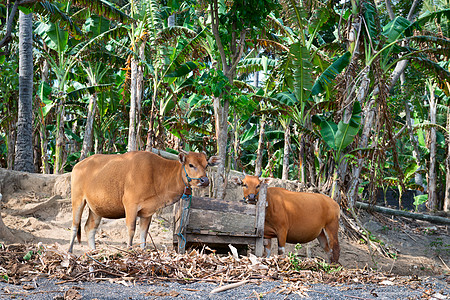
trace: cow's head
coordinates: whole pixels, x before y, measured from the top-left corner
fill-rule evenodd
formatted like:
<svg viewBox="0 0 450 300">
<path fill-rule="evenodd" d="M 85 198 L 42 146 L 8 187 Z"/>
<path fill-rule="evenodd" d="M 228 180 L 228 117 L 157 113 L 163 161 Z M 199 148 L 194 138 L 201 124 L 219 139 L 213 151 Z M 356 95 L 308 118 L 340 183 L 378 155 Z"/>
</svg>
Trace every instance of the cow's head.
<svg viewBox="0 0 450 300">
<path fill-rule="evenodd" d="M 267 183 L 271 180 L 268 178 L 260 179 L 260 177 L 258 176 L 244 175 L 246 176 L 242 179 L 238 177 L 233 177 L 232 180 L 235 184 L 243 186 L 244 201 L 250 204 L 254 204 L 258 201 L 259 191 L 260 187 L 262 183 Z"/>
<path fill-rule="evenodd" d="M 182 176 L 191 187 L 205 187 L 209 185 L 209 180 L 206 174 L 206 170 L 207 166 L 213 166 L 218 164 L 221 160 L 216 156 L 212 156 L 208 161 L 205 152 L 200 153 L 192 152 L 186 152 L 182 151 L 179 155 L 179 159 L 182 166 L 183 172 L 182 170 L 183 175 Z"/>
</svg>

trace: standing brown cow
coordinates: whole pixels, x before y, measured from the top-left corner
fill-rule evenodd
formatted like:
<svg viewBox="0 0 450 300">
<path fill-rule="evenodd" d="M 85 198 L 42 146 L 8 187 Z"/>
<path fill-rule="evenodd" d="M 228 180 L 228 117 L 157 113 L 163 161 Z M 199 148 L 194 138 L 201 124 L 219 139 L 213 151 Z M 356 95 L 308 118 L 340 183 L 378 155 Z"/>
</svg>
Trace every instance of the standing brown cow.
<svg viewBox="0 0 450 300">
<path fill-rule="evenodd" d="M 285 250 L 285 243 L 307 243 L 317 238 L 328 256 L 329 261 L 333 263 L 338 263 L 340 251 L 338 235 L 340 212 L 340 207 L 334 200 L 327 196 L 316 193 L 294 192 L 278 187 L 269 187 L 267 190 L 267 203 L 264 230 L 264 237 L 267 243 L 266 250 L 267 256 L 270 256 L 271 238 L 277 237 L 278 243 L 278 250 L 279 254 L 284 254 Z M 258 199 L 259 189 L 262 182 L 258 176 L 254 176 L 246 175 L 244 179 L 234 178 L 234 182 L 243 186 L 244 197 L 248 203 L 255 203 Z"/>
<path fill-rule="evenodd" d="M 209 181 L 206 175 L 206 166 L 215 165 L 220 161 L 215 155 L 208 160 L 205 153 L 183 152 L 179 154 L 179 161 L 165 159 L 151 152 L 137 151 L 123 154 L 116 154 L 112 155 L 98 154 L 91 156 L 75 165 L 71 177 L 72 208 L 73 212 L 72 238 L 68 252 L 72 252 L 75 238 L 81 239 L 81 216 L 86 203 L 89 208 L 89 214 L 85 226 L 89 247 L 95 250 L 95 234 L 102 217 L 113 219 L 125 218 L 128 231 L 128 246 L 131 246 L 135 230 L 137 217 L 140 217 L 140 231 L 141 247 L 145 247 L 146 238 L 153 214 L 160 208 L 171 204 L 180 199 L 183 193 L 189 193 L 192 187 L 205 187 L 209 185 Z"/>
</svg>

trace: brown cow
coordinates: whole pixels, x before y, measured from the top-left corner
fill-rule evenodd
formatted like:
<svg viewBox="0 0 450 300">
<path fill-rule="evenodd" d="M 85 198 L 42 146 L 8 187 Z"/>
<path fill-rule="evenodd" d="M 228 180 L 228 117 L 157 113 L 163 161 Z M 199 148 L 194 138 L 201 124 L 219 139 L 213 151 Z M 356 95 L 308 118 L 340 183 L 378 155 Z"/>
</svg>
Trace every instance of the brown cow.
<svg viewBox="0 0 450 300">
<path fill-rule="evenodd" d="M 276 237 L 278 241 L 278 252 L 282 255 L 285 251 L 285 243 L 307 243 L 317 238 L 328 256 L 329 261 L 333 263 L 338 263 L 340 251 L 338 237 L 338 233 L 340 213 L 340 207 L 334 200 L 327 196 L 316 193 L 294 192 L 278 187 L 269 187 L 267 190 L 267 203 L 264 230 L 264 237 L 267 244 L 265 249 L 268 257 L 270 255 L 271 239 Z M 234 182 L 243 186 L 244 198 L 249 203 L 255 203 L 258 199 L 259 189 L 262 182 L 258 176 L 254 176 L 246 175 L 244 179 L 234 178 Z"/>
<path fill-rule="evenodd" d="M 72 238 L 68 252 L 72 252 L 75 238 L 81 239 L 81 216 L 87 202 L 89 213 L 85 226 L 89 247 L 95 250 L 95 234 L 102 217 L 113 219 L 125 218 L 129 237 L 127 246 L 131 246 L 136 226 L 136 217 L 140 217 L 140 231 L 141 247 L 145 247 L 146 238 L 153 214 L 160 208 L 171 204 L 180 199 L 183 193 L 191 193 L 191 187 L 205 187 L 210 184 L 205 170 L 208 165 L 215 165 L 220 161 L 215 155 L 208 160 L 205 153 L 183 152 L 179 154 L 179 162 L 174 160 L 168 160 L 150 152 L 138 151 L 122 154 L 97 154 L 89 157 L 75 165 L 71 177 L 72 208 L 73 212 Z"/>
</svg>

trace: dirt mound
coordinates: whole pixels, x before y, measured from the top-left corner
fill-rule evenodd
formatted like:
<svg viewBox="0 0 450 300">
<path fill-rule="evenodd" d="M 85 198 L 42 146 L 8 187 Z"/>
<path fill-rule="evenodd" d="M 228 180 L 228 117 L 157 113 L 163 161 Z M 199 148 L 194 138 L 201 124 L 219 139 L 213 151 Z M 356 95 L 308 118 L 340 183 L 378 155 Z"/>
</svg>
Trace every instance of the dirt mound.
<svg viewBox="0 0 450 300">
<path fill-rule="evenodd" d="M 341 229 L 340 235 L 341 251 L 340 263 L 345 267 L 351 269 L 368 267 L 400 275 L 443 275 L 448 276 L 450 261 L 450 238 L 447 226 L 442 226 L 426 222 L 394 217 L 388 217 L 378 214 L 371 214 L 361 211 L 359 214 L 364 225 L 371 233 L 371 240 L 383 243 L 389 250 L 390 258 L 377 252 L 370 254 L 375 249 L 370 249 L 365 245 L 346 236 Z M 0 192 L 3 196 L 1 203 L 1 211 L 4 223 L 20 241 L 27 243 L 59 244 L 62 248 L 67 249 L 71 235 L 71 226 L 72 220 L 70 196 L 70 174 L 55 175 L 32 174 L 0 169 Z M 172 248 L 173 239 L 172 220 L 172 208 L 169 206 L 157 214 L 153 219 L 150 230 L 153 239 L 158 249 L 163 250 Z M 102 219 L 96 238 L 100 248 L 104 244 L 122 247 L 126 245 L 127 235 L 124 219 L 114 220 Z M 82 244 L 76 244 L 74 250 L 75 254 L 80 254 L 89 251 L 83 229 Z M 311 253 L 313 257 L 327 257 L 315 240 L 311 245 Z M 297 252 L 301 256 L 306 256 L 306 248 L 305 244 L 295 250 L 295 245 L 288 245 L 287 251 Z M 272 254 L 276 252 L 277 242 L 273 242 Z M 86 210 L 83 215 L 83 225 L 87 217 Z M 139 230 L 137 230 L 135 240 L 139 240 Z"/>
</svg>

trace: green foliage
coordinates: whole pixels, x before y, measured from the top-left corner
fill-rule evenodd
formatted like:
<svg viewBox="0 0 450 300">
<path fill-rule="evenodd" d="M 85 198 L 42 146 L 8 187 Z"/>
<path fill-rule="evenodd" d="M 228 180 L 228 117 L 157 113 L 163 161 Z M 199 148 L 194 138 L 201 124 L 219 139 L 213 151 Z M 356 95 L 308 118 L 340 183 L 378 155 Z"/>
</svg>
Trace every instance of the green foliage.
<svg viewBox="0 0 450 300">
<path fill-rule="evenodd" d="M 221 16 L 220 21 L 222 25 L 228 27 L 232 24 L 236 24 L 238 30 L 246 28 L 261 28 L 266 17 L 270 12 L 275 11 L 279 8 L 277 0 L 237 0 L 233 1 L 231 6 L 227 7 L 227 11 Z M 220 1 L 223 6 L 223 2 Z"/>
<path fill-rule="evenodd" d="M 332 121 L 324 119 L 316 115 L 313 119 L 314 122 L 319 125 L 320 129 L 320 133 L 324 142 L 333 150 L 333 154 L 335 158 L 337 164 L 341 158 L 342 160 L 341 154 L 348 145 L 353 141 L 355 137 L 358 133 L 361 119 L 361 107 L 359 102 L 355 102 L 353 108 L 352 115 L 348 123 L 344 123 L 342 120 L 337 124 Z"/>
<path fill-rule="evenodd" d="M 341 56 L 337 59 L 317 78 L 312 89 L 311 94 L 314 96 L 324 92 L 326 87 L 327 87 L 331 84 L 338 74 L 339 74 L 347 67 L 350 62 L 351 53 L 347 51 Z"/>
</svg>

